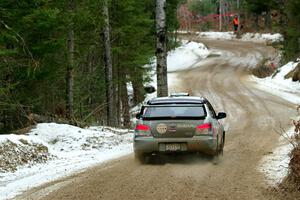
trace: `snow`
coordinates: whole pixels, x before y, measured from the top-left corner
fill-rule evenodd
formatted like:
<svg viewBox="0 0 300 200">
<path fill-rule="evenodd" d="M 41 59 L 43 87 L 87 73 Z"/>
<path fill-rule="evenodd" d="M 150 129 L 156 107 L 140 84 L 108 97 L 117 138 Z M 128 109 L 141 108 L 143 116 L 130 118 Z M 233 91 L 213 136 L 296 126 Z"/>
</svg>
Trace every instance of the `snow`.
<svg viewBox="0 0 300 200">
<path fill-rule="evenodd" d="M 184 70 L 194 67 L 198 62 L 209 56 L 210 52 L 204 44 L 191 41 L 183 40 L 181 42 L 181 46 L 178 47 L 173 50 L 169 51 L 167 57 L 167 70 L 168 72 L 172 72 Z M 143 66 L 146 68 L 150 69 L 150 71 L 152 79 L 156 78 L 156 58 L 152 58 L 150 61 L 150 64 Z"/>
<path fill-rule="evenodd" d="M 290 159 L 289 155 L 293 147 L 282 135 L 279 140 L 279 146 L 271 153 L 263 157 L 258 168 L 264 174 L 267 181 L 270 185 L 275 186 L 281 182 L 286 176 L 288 173 L 288 167 Z M 292 137 L 294 133 L 292 128 L 287 133 L 289 137 Z"/>
<path fill-rule="evenodd" d="M 181 42 L 181 46 L 180 46 L 169 52 L 168 51 L 167 61 L 168 81 L 171 85 L 176 82 L 176 77 L 173 73 L 173 72 L 190 69 L 194 67 L 197 67 L 197 64 L 210 55 L 211 52 L 210 52 L 204 44 L 191 41 L 182 40 Z M 151 77 L 151 81 L 147 83 L 147 85 L 151 85 L 156 88 L 157 85 L 156 80 L 156 58 L 152 58 L 150 62 L 150 64 L 143 66 L 148 69 L 148 74 L 146 76 Z M 155 95 L 154 96 L 153 94 L 148 97 L 154 97 Z"/>
<path fill-rule="evenodd" d="M 281 34 L 277 33 L 274 34 L 270 33 L 246 33 L 242 34 L 240 39 L 236 39 L 236 34 L 233 32 L 196 32 L 197 35 L 202 38 L 214 39 L 223 40 L 239 40 L 243 41 L 260 42 L 279 42 L 283 41 L 283 37 Z"/>
<path fill-rule="evenodd" d="M 293 82 L 291 78 L 287 79 L 284 78 L 286 74 L 295 69 L 295 68 L 300 61 L 299 59 L 295 62 L 290 62 L 278 69 L 272 76 L 261 79 L 254 76 L 250 76 L 251 80 L 255 82 L 255 86 L 260 89 L 275 95 L 288 101 L 296 105 L 300 104 L 300 82 Z M 288 166 L 290 159 L 289 154 L 294 147 L 281 136 L 279 140 L 279 146 L 271 154 L 264 156 L 258 169 L 264 173 L 269 184 L 275 186 L 281 182 L 285 178 L 288 173 Z M 293 128 L 286 132 L 289 139 L 292 137 L 294 133 Z"/>
<path fill-rule="evenodd" d="M 246 41 L 258 41 L 275 42 L 280 42 L 284 40 L 282 35 L 278 33 L 273 34 L 269 33 L 245 33 L 244 35 L 243 33 L 241 40 Z"/>
<path fill-rule="evenodd" d="M 256 84 L 258 88 L 266 91 L 282 98 L 292 103 L 299 105 L 300 103 L 300 83 L 298 82 L 294 82 L 293 83 L 292 78 L 286 79 L 284 78 L 286 74 L 295 69 L 295 68 L 300 62 L 300 61 L 296 61 L 298 62 L 290 62 L 278 69 L 279 70 L 272 75 L 272 76 L 265 78 L 261 79 L 254 76 L 250 77 Z"/>
<path fill-rule="evenodd" d="M 196 63 L 205 58 L 209 55 L 209 52 L 205 45 L 201 43 L 184 41 L 183 42 L 182 46 L 179 47 L 174 50 L 169 52 L 168 55 L 167 60 L 168 72 L 172 72 L 176 71 L 183 70 L 193 67 Z"/>
<path fill-rule="evenodd" d="M 198 32 L 198 36 L 203 38 L 216 39 L 231 40 L 236 37 L 234 34 L 234 32 Z"/>
<path fill-rule="evenodd" d="M 106 127 L 91 127 L 84 129 L 64 124 L 45 123 L 41 124 L 38 124 L 36 128 L 31 131 L 28 135 L 0 135 L 0 145 L 7 141 L 11 141 L 17 145 L 25 145 L 20 142 L 20 139 L 26 140 L 30 143 L 39 143 L 48 147 L 49 154 L 54 157 L 45 163 L 36 164 L 32 166 L 20 166 L 17 171 L 13 172 L 0 173 L 0 199 L 9 199 L 31 188 L 36 187 L 44 183 L 58 179 L 81 171 L 92 166 L 133 152 L 132 145 L 132 131 L 128 130 L 123 130 Z"/>
</svg>

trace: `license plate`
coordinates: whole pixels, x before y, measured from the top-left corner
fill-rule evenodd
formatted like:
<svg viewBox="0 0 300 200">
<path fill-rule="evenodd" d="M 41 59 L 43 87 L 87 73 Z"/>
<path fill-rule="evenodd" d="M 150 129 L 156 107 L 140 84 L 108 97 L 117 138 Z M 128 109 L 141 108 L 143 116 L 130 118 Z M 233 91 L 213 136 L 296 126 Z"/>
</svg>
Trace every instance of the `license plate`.
<svg viewBox="0 0 300 200">
<path fill-rule="evenodd" d="M 170 144 L 166 144 L 166 151 L 176 151 L 180 150 L 180 144 L 178 143 L 172 143 Z"/>
</svg>

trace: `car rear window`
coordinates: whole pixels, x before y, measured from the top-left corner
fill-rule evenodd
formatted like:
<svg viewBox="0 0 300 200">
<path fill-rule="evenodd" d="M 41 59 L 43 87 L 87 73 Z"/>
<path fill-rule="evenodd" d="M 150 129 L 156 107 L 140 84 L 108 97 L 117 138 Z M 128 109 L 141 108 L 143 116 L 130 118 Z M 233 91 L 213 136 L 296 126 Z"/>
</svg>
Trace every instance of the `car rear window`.
<svg viewBox="0 0 300 200">
<path fill-rule="evenodd" d="M 207 115 L 206 114 L 204 107 L 201 105 L 197 105 L 199 106 L 157 106 L 145 107 L 143 114 L 143 118 L 203 118 Z"/>
</svg>

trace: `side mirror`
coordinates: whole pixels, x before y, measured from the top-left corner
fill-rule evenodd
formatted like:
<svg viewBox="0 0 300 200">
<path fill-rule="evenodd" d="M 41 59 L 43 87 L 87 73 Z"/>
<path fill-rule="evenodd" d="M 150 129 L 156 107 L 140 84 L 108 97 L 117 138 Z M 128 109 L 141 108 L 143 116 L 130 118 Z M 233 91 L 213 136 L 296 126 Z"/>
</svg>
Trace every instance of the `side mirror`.
<svg viewBox="0 0 300 200">
<path fill-rule="evenodd" d="M 141 113 L 137 113 L 136 115 L 136 119 L 141 119 L 142 116 Z"/>
<path fill-rule="evenodd" d="M 227 116 L 225 112 L 219 112 L 217 115 L 217 119 L 222 119 L 227 117 L 225 116 Z"/>
</svg>

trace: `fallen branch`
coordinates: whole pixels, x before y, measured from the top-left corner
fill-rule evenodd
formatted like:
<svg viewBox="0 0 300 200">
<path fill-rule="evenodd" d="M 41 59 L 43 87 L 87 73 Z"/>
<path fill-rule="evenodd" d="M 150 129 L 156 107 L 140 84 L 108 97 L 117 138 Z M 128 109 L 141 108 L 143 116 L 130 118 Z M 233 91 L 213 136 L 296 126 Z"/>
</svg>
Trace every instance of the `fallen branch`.
<svg viewBox="0 0 300 200">
<path fill-rule="evenodd" d="M 98 106 L 87 115 L 83 120 L 83 122 L 87 122 L 85 121 L 92 116 L 92 115 L 101 110 L 107 106 L 107 103 L 103 103 L 105 104 L 102 104 Z"/>
</svg>

